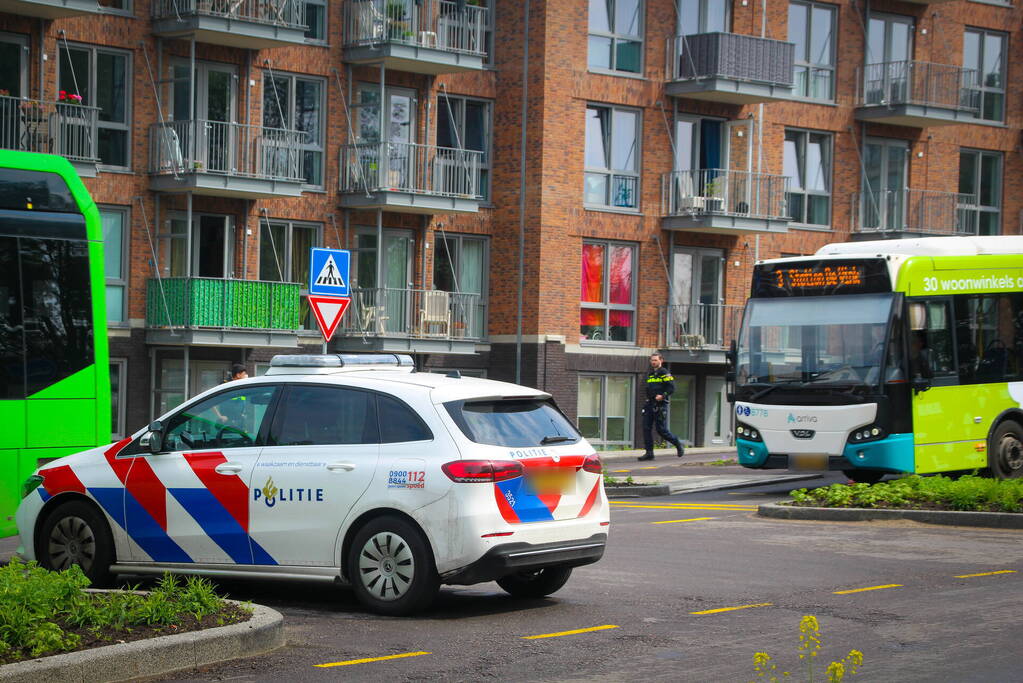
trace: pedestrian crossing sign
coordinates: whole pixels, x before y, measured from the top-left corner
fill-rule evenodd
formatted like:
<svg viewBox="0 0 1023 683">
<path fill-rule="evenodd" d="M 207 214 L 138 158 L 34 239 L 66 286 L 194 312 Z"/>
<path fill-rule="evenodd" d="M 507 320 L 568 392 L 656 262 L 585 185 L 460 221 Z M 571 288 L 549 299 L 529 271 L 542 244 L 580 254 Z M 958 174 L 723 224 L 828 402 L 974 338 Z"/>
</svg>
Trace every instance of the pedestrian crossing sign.
<svg viewBox="0 0 1023 683">
<path fill-rule="evenodd" d="M 350 252 L 346 250 L 321 248 L 312 248 L 311 252 L 309 293 L 315 295 L 349 297 Z"/>
</svg>

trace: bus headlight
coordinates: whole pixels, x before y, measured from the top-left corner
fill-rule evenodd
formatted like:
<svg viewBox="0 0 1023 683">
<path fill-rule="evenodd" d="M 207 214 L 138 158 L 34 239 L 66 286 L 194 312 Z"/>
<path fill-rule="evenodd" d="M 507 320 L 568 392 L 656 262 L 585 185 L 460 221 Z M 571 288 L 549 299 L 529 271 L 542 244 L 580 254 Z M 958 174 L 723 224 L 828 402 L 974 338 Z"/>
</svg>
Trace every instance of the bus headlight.
<svg viewBox="0 0 1023 683">
<path fill-rule="evenodd" d="M 858 444 L 880 440 L 887 436 L 885 431 L 881 426 L 874 424 L 854 429 L 847 439 L 848 443 Z"/>
<path fill-rule="evenodd" d="M 749 441 L 762 442 L 762 437 L 758 429 L 752 427 L 741 422 L 737 422 L 736 431 L 738 437 Z"/>
</svg>

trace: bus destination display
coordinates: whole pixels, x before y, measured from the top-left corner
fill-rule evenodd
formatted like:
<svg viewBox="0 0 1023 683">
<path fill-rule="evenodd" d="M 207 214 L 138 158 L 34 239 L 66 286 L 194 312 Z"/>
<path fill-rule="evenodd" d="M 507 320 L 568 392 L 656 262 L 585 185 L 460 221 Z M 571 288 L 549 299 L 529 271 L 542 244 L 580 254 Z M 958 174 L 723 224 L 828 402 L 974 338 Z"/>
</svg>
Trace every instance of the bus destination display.
<svg viewBox="0 0 1023 683">
<path fill-rule="evenodd" d="M 885 262 L 875 259 L 865 260 L 831 260 L 808 264 L 804 262 L 790 265 L 784 263 L 762 264 L 755 267 L 751 297 L 768 297 L 835 294 L 860 294 L 892 291 Z"/>
</svg>

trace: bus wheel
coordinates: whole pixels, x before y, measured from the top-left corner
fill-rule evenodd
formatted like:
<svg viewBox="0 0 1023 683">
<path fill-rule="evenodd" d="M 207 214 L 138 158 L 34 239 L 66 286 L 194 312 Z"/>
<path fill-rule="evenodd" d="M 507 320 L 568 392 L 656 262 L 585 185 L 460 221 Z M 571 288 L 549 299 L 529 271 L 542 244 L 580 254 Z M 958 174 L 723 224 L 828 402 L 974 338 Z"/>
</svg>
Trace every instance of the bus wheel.
<svg viewBox="0 0 1023 683">
<path fill-rule="evenodd" d="M 996 478 L 1001 479 L 1018 478 L 1023 476 L 1023 430 L 1018 423 L 1011 421 L 1005 421 L 1000 424 L 993 433 L 989 450 L 989 464 L 992 475 Z"/>
<path fill-rule="evenodd" d="M 853 470 L 844 470 L 843 472 L 852 482 L 860 483 L 873 484 L 879 482 L 886 473 L 878 470 L 858 469 Z"/>
<path fill-rule="evenodd" d="M 51 570 L 62 571 L 73 565 L 78 565 L 90 580 L 93 587 L 103 587 L 111 584 L 110 566 L 114 561 L 114 546 L 110 530 L 102 514 L 95 507 L 84 501 L 72 501 L 59 506 L 48 515 L 40 528 L 36 541 L 36 555 L 41 566 Z"/>
</svg>

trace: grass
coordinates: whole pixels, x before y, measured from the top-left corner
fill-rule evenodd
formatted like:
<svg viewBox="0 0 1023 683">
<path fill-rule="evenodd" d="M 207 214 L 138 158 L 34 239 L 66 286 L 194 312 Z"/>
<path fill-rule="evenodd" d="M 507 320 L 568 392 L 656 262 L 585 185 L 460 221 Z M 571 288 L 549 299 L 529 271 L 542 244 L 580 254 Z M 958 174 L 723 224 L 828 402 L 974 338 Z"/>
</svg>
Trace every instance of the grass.
<svg viewBox="0 0 1023 683">
<path fill-rule="evenodd" d="M 208 580 L 191 576 L 183 581 L 166 573 L 148 593 L 118 591 L 98 593 L 85 591 L 90 581 L 77 565 L 61 572 L 50 572 L 33 563 L 26 564 L 15 558 L 11 563 L 0 568 L 0 664 L 131 640 L 246 621 L 252 612 L 222 600 Z"/>
<path fill-rule="evenodd" d="M 1017 513 L 1023 511 L 1023 479 L 998 480 L 968 474 L 955 480 L 941 475 L 924 477 L 912 475 L 906 477 L 874 484 L 835 484 L 814 489 L 798 489 L 790 493 L 793 505 L 814 507 L 916 509 L 997 512 Z"/>
</svg>

